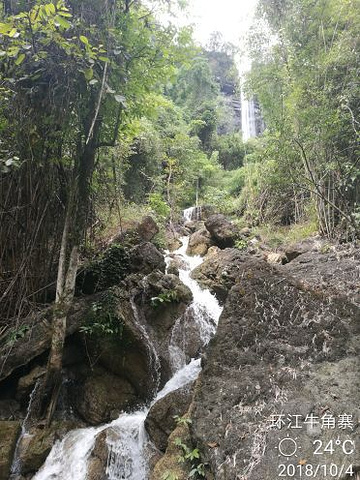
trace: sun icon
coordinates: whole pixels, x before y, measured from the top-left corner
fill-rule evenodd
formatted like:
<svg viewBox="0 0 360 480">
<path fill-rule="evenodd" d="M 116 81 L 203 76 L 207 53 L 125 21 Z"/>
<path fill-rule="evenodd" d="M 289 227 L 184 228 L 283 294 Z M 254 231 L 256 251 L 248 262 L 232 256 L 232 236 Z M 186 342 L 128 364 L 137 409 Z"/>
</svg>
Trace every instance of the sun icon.
<svg viewBox="0 0 360 480">
<path fill-rule="evenodd" d="M 295 439 L 291 438 L 289 434 L 288 433 L 286 437 L 281 439 L 279 438 L 279 442 L 277 447 L 274 447 L 278 450 L 278 454 L 279 458 L 281 456 L 289 458 L 292 457 L 297 457 L 297 450 L 302 448 L 300 447 L 302 446 L 298 446 L 297 443 L 298 438 L 296 437 Z"/>
</svg>

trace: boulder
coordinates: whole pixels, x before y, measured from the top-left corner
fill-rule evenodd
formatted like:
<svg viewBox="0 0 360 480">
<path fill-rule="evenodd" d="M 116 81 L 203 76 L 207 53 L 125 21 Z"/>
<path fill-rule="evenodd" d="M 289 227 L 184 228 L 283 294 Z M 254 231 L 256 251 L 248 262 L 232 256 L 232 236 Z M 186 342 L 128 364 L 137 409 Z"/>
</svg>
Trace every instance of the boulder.
<svg viewBox="0 0 360 480">
<path fill-rule="evenodd" d="M 52 330 L 51 326 L 52 308 L 48 308 L 31 316 L 26 320 L 29 327 L 24 336 L 15 341 L 15 343 L 10 346 L 6 344 L 0 347 L 0 365 L 2 365 L 0 373 L 0 382 L 11 375 L 14 370 L 20 367 L 28 364 L 32 360 L 45 352 L 51 345 Z M 66 332 L 67 336 L 71 335 L 79 329 L 83 324 L 91 309 L 91 301 L 88 299 L 77 299 L 72 304 L 69 313 Z M 92 300 L 97 299 L 96 295 Z"/>
<path fill-rule="evenodd" d="M 233 223 L 228 220 L 224 215 L 220 214 L 216 214 L 210 216 L 205 222 L 205 226 L 210 233 L 211 238 L 216 245 L 221 248 L 233 247 L 235 245 L 235 241 L 239 234 L 238 230 Z"/>
<path fill-rule="evenodd" d="M 160 451 L 165 452 L 169 436 L 176 426 L 175 416 L 182 417 L 187 411 L 190 405 L 192 393 L 192 387 L 187 385 L 170 393 L 155 403 L 150 409 L 145 421 L 145 427 L 149 435 L 151 440 Z"/>
<path fill-rule="evenodd" d="M 211 250 L 205 258 L 204 262 L 193 270 L 191 276 L 200 283 L 202 287 L 207 288 L 216 295 L 220 302 L 224 302 L 228 293 L 234 284 L 238 281 L 243 265 L 250 257 L 244 253 L 237 249 L 225 249 L 223 250 Z"/>
<path fill-rule="evenodd" d="M 50 427 L 42 428 L 31 428 L 28 435 L 22 437 L 19 447 L 19 462 L 21 474 L 25 476 L 30 474 L 34 475 L 40 468 L 45 461 L 55 442 L 62 439 L 69 431 L 82 426 L 79 422 L 69 421 L 64 421 L 54 420 Z"/>
<path fill-rule="evenodd" d="M 46 372 L 46 368 L 41 366 L 36 366 L 26 375 L 19 379 L 16 394 L 16 399 L 23 403 L 25 399 L 28 403 L 29 396 L 33 390 L 36 383 Z"/>
<path fill-rule="evenodd" d="M 159 231 L 159 228 L 154 219 L 150 216 L 145 216 L 145 218 L 144 216 L 138 225 L 137 224 L 136 230 L 139 236 L 142 240 L 146 242 L 150 242 L 155 236 Z"/>
<path fill-rule="evenodd" d="M 16 445 L 18 437 L 20 433 L 21 428 L 19 422 L 15 421 L 0 421 L 0 480 L 8 480 L 15 450 Z"/>
<path fill-rule="evenodd" d="M 266 258 L 267 263 L 272 264 L 282 264 L 286 263 L 286 257 L 284 253 L 271 252 L 267 252 L 265 255 L 265 260 Z"/>
<path fill-rule="evenodd" d="M 96 425 L 107 422 L 118 417 L 121 412 L 134 406 L 138 401 L 135 389 L 126 379 L 116 376 L 108 372 L 103 367 L 96 367 L 91 374 L 76 389 L 76 395 L 74 395 L 74 406 L 79 415 L 89 424 Z"/>
<path fill-rule="evenodd" d="M 184 423 L 177 426 L 168 439 L 168 445 L 165 454 L 156 464 L 152 473 L 151 472 L 150 480 L 159 480 L 165 478 L 173 478 L 179 480 L 188 480 L 191 468 L 187 462 L 179 462 L 179 457 L 182 457 L 184 453 L 182 448 L 178 444 L 178 439 L 182 443 L 190 448 L 191 440 L 188 423 Z"/>
<path fill-rule="evenodd" d="M 138 295 L 134 298 L 139 313 L 152 341 L 156 348 L 161 365 L 161 385 L 171 377 L 171 370 L 169 352 L 169 346 L 172 329 L 177 319 L 184 313 L 192 299 L 192 294 L 189 288 L 182 283 L 180 279 L 176 275 L 170 274 L 164 275 L 158 271 L 154 271 L 142 281 L 143 289 L 138 291 Z"/>
<path fill-rule="evenodd" d="M 191 430 L 193 443 L 200 448 L 203 462 L 209 464 L 215 480 L 243 479 L 254 480 L 279 478 L 279 464 L 293 464 L 296 470 L 300 460 L 308 464 L 360 465 L 360 450 L 354 450 L 347 456 L 339 449 L 324 451 L 324 447 L 335 440 L 356 442 L 360 397 L 360 309 L 345 299 L 305 289 L 282 270 L 280 274 L 275 268 L 252 256 L 246 262 L 238 263 L 238 280 L 228 295 L 215 337 L 209 345 L 194 397 Z M 314 438 L 322 442 L 321 459 L 315 453 Z M 353 426 L 342 427 L 340 422 L 344 414 L 353 421 Z M 334 429 L 326 428 L 326 418 L 333 418 L 337 423 Z M 290 448 L 294 449 L 294 444 L 298 448 L 294 455 L 286 456 Z"/>
<path fill-rule="evenodd" d="M 163 255 L 151 242 L 146 242 L 141 244 L 137 245 L 130 250 L 130 255 L 131 271 L 135 273 L 140 272 L 144 274 L 148 274 L 157 269 L 165 273 L 165 263 Z"/>
<path fill-rule="evenodd" d="M 203 256 L 207 254 L 208 248 L 212 246 L 213 244 L 212 240 L 211 240 L 209 231 L 205 228 L 201 228 L 201 229 L 194 232 L 190 237 L 187 250 L 187 255 L 198 255 Z"/>
<path fill-rule="evenodd" d="M 107 434 L 106 430 L 99 433 L 96 438 L 94 447 L 90 455 L 88 462 L 88 466 L 87 471 L 86 480 L 107 480 L 106 468 L 108 455 L 108 449 L 106 441 Z"/>
</svg>

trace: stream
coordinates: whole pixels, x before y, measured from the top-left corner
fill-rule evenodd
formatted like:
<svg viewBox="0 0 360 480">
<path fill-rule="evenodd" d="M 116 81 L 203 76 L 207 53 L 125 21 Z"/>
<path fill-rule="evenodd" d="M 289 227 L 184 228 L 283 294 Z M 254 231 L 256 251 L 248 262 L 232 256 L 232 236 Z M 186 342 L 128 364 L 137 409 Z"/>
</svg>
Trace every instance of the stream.
<svg viewBox="0 0 360 480">
<path fill-rule="evenodd" d="M 178 319 L 173 328 L 169 349 L 173 373 L 172 377 L 156 395 L 151 404 L 132 413 L 124 413 L 111 423 L 102 426 L 78 429 L 68 433 L 63 440 L 55 443 L 46 461 L 33 480 L 86 480 L 88 460 L 95 444 L 96 438 L 100 433 L 106 430 L 108 453 L 106 472 L 108 480 L 147 480 L 149 476 L 149 471 L 147 455 L 151 443 L 145 429 L 144 422 L 151 406 L 166 395 L 173 391 L 194 381 L 201 371 L 200 358 L 192 359 L 186 364 L 186 356 L 182 346 L 186 343 L 187 329 L 187 324 L 192 321 L 192 332 L 195 321 L 202 347 L 206 345 L 214 334 L 222 309 L 219 305 L 216 298 L 207 290 L 202 289 L 197 282 L 190 277 L 191 271 L 204 260 L 199 256 L 191 257 L 186 254 L 189 237 L 181 237 L 182 246 L 176 251 L 171 253 L 167 252 L 165 260 L 168 267 L 173 257 L 181 258 L 181 266 L 179 270 L 179 276 L 183 283 L 189 287 L 193 295 L 193 301 L 183 316 Z M 149 345 L 149 361 L 155 361 L 151 352 L 156 352 L 150 338 L 146 335 L 147 341 Z M 191 217 L 191 208 L 184 212 L 185 219 Z M 139 322 L 139 329 L 144 329 Z M 135 320 L 137 317 L 134 310 Z"/>
</svg>

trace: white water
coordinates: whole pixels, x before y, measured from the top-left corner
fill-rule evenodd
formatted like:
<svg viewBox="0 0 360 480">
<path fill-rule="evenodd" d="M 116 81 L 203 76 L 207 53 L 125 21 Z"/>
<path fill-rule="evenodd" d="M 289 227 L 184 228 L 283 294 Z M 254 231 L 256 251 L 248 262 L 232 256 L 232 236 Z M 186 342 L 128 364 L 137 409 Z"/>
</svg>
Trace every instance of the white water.
<svg viewBox="0 0 360 480">
<path fill-rule="evenodd" d="M 256 121 L 256 115 L 255 104 L 254 99 L 249 99 L 251 100 L 246 99 L 243 93 L 241 93 L 241 113 L 242 133 L 243 141 L 246 141 L 257 136 Z"/>
<path fill-rule="evenodd" d="M 149 408 L 144 408 L 132 413 L 124 413 L 117 419 L 109 424 L 94 428 L 78 429 L 67 434 L 62 441 L 55 444 L 45 463 L 32 480 L 86 480 L 87 472 L 87 464 L 98 434 L 105 430 L 107 434 L 107 444 L 109 452 L 106 470 L 109 480 L 147 480 L 148 476 L 147 448 L 150 443 L 145 430 L 144 424 Z M 185 315 L 184 318 L 192 318 L 196 323 L 203 346 L 207 344 L 215 330 L 220 315 L 222 310 L 214 296 L 207 290 L 202 290 L 195 280 L 191 279 L 190 272 L 204 260 L 200 257 L 190 257 L 186 255 L 186 251 L 189 238 L 182 237 L 183 246 L 172 254 L 178 256 L 183 260 L 184 266 L 179 271 L 180 279 L 192 290 L 194 300 L 187 310 L 192 310 L 192 315 Z M 170 345 L 169 351 L 173 346 L 172 357 L 177 366 L 174 375 L 166 384 L 153 400 L 152 405 L 169 393 L 194 381 L 201 370 L 200 359 L 192 359 L 189 364 L 184 365 L 185 356 L 181 349 L 181 345 Z M 157 356 L 150 339 L 142 327 L 141 332 L 151 346 L 149 350 L 149 359 L 157 365 Z M 168 265 L 171 259 L 168 255 L 165 261 Z M 186 327 L 182 327 L 184 336 L 186 336 Z M 139 319 L 134 319 L 140 324 Z M 177 362 L 175 356 L 179 357 Z"/>
<path fill-rule="evenodd" d="M 28 423 L 30 419 L 32 412 L 32 408 L 36 393 L 40 384 L 39 379 L 35 384 L 34 388 L 30 395 L 29 402 L 26 415 L 22 424 L 21 428 L 21 432 L 16 444 L 14 455 L 14 458 L 12 463 L 10 472 L 11 472 L 10 478 L 15 477 L 21 473 L 21 465 L 20 454 L 23 440 L 31 436 L 28 431 L 28 427 L 29 427 Z"/>
</svg>

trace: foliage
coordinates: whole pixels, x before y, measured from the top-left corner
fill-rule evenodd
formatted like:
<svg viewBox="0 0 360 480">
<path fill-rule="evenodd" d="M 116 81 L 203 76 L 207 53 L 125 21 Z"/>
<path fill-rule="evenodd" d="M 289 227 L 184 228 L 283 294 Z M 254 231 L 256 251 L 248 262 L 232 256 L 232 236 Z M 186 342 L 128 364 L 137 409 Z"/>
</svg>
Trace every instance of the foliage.
<svg viewBox="0 0 360 480">
<path fill-rule="evenodd" d="M 189 474 L 189 478 L 194 477 L 196 478 L 201 477 L 205 477 L 205 468 L 204 464 L 200 462 L 200 453 L 198 448 L 191 449 L 187 445 L 183 443 L 181 439 L 177 437 L 174 442 L 174 443 L 182 449 L 183 453 L 182 455 L 179 455 L 178 461 L 181 463 L 185 462 L 189 462 L 191 465 L 191 469 Z"/>
<path fill-rule="evenodd" d="M 101 297 L 99 301 L 92 303 L 90 312 L 86 320 L 86 325 L 83 325 L 79 330 L 87 335 L 98 336 L 115 336 L 122 339 L 124 325 L 122 319 L 118 317 L 117 308 L 118 298 L 116 294 L 113 290 L 109 289 L 101 295 Z"/>
<path fill-rule="evenodd" d="M 178 296 L 176 291 L 174 290 L 169 290 L 159 294 L 158 296 L 154 297 L 152 297 L 150 302 L 151 306 L 155 308 L 160 306 L 165 303 L 170 303 L 179 301 L 178 300 Z"/>
<path fill-rule="evenodd" d="M 268 201 L 272 196 L 273 187 L 277 189 L 278 219 L 285 223 L 304 220 L 308 203 L 315 205 L 320 233 L 333 237 L 339 229 L 354 235 L 358 227 L 355 207 L 359 200 L 359 170 L 358 166 L 359 144 L 358 118 L 360 111 L 360 97 L 355 87 L 359 70 L 359 59 L 357 53 L 359 46 L 358 30 L 360 23 L 358 4 L 356 0 L 323 0 L 314 3 L 308 0 L 294 0 L 290 2 L 264 1 L 259 1 L 258 24 L 252 31 L 250 42 L 253 62 L 247 86 L 257 97 L 261 105 L 268 132 L 264 145 L 264 154 L 260 160 L 255 178 L 260 179 L 256 196 L 264 212 L 259 216 L 268 219 L 276 213 L 268 213 L 272 208 Z M 275 173 L 266 181 L 267 163 Z M 267 205 L 263 204 L 265 196 Z"/>
</svg>

